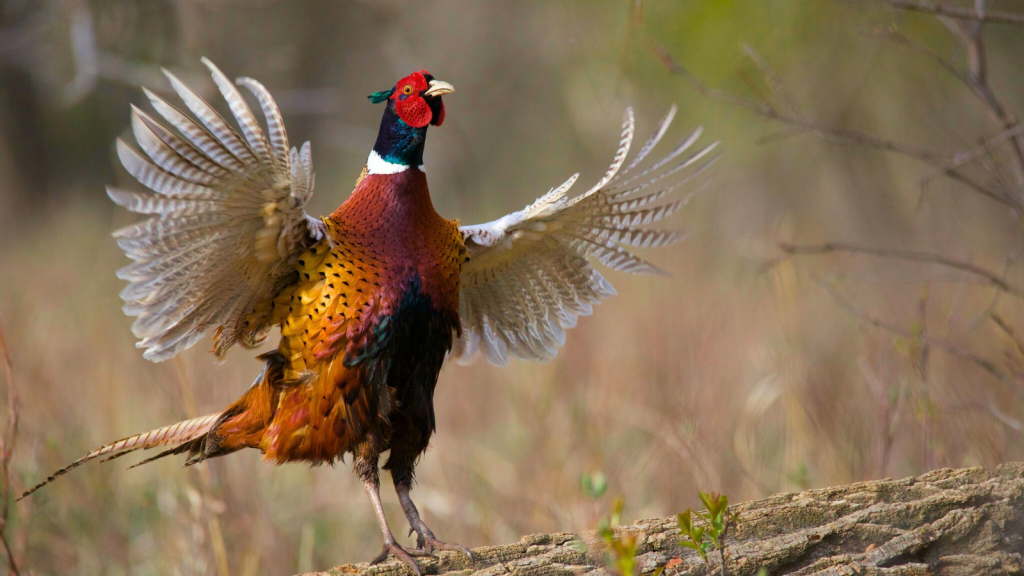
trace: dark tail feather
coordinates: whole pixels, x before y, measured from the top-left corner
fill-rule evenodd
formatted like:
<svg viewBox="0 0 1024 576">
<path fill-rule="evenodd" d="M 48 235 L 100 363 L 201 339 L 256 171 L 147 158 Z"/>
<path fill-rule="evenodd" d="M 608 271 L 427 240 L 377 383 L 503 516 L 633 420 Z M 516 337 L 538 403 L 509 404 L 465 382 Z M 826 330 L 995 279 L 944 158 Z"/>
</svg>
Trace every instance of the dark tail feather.
<svg viewBox="0 0 1024 576">
<path fill-rule="evenodd" d="M 196 440 L 205 437 L 223 414 L 217 413 L 188 420 L 111 443 L 97 449 L 57 471 L 40 483 L 23 493 L 17 500 L 21 500 L 56 479 L 84 463 L 106 455 L 104 462 L 117 458 L 137 450 L 146 449 L 174 444 L 177 446 L 143 462 L 148 462 L 160 457 L 189 450 Z"/>
</svg>

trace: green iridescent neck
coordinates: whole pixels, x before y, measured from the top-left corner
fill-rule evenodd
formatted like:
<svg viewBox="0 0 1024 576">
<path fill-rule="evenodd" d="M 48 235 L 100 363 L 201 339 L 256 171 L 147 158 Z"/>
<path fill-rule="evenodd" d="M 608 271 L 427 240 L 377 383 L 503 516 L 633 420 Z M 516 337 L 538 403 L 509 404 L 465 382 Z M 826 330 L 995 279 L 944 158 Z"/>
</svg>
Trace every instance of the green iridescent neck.
<svg viewBox="0 0 1024 576">
<path fill-rule="evenodd" d="M 377 153 L 380 158 L 389 163 L 407 166 L 421 166 L 423 162 L 423 156 L 427 127 L 417 128 L 410 126 L 398 116 L 395 110 L 394 102 L 389 100 L 382 118 L 378 135 L 373 151 Z"/>
</svg>

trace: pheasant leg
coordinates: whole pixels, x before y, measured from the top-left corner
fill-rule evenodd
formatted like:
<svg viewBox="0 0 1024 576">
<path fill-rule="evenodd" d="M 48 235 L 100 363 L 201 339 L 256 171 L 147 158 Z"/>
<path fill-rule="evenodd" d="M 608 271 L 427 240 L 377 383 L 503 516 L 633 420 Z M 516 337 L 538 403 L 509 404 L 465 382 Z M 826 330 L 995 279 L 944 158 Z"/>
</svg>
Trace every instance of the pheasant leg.
<svg viewBox="0 0 1024 576">
<path fill-rule="evenodd" d="M 410 533 L 415 532 L 417 536 L 417 545 L 419 550 L 431 554 L 440 550 L 446 550 L 460 552 L 466 555 L 472 563 L 474 559 L 472 552 L 466 547 L 459 544 L 443 542 L 437 539 L 420 517 L 418 510 L 412 500 L 410 494 L 411 488 L 407 482 L 395 482 L 395 488 L 403 510 L 411 526 Z"/>
<path fill-rule="evenodd" d="M 386 520 L 379 494 L 379 478 L 376 463 L 359 460 L 356 466 L 357 471 L 363 483 L 364 488 L 371 502 L 384 538 L 384 544 L 381 553 L 370 562 L 371 565 L 381 563 L 389 557 L 394 557 L 405 563 L 416 576 L 422 576 L 422 572 L 412 556 L 430 556 L 429 552 L 413 549 L 407 550 L 398 544 Z"/>
</svg>

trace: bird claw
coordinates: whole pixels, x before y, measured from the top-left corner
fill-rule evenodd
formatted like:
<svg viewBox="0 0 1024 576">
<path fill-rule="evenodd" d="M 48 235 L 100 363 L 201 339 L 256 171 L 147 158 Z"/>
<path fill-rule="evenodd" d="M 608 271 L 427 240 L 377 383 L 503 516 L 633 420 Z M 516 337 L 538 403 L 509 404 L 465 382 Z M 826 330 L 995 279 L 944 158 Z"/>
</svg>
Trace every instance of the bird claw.
<svg viewBox="0 0 1024 576">
<path fill-rule="evenodd" d="M 422 572 L 413 557 L 431 556 L 433 554 L 417 549 L 406 549 L 396 543 L 388 543 L 386 542 L 381 553 L 376 557 L 370 561 L 370 565 L 375 565 L 384 561 L 389 557 L 394 557 L 404 563 L 411 569 L 415 576 L 422 576 Z"/>
<path fill-rule="evenodd" d="M 475 561 L 474 557 L 470 549 L 462 545 L 455 543 L 449 543 L 438 540 L 432 535 L 426 537 L 418 534 L 417 543 L 418 550 L 427 552 L 428 554 L 433 555 L 438 551 L 452 551 L 461 553 L 467 556 L 471 563 Z"/>
</svg>

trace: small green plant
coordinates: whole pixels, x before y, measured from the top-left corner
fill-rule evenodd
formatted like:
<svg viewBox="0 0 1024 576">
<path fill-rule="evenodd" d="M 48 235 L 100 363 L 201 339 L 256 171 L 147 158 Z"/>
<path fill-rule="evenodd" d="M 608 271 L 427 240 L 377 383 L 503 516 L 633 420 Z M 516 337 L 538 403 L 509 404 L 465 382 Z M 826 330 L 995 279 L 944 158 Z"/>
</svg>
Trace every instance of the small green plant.
<svg viewBox="0 0 1024 576">
<path fill-rule="evenodd" d="M 624 506 L 624 499 L 620 495 L 613 500 L 611 517 L 601 517 L 597 534 L 605 544 L 606 554 L 606 566 L 622 576 L 635 576 L 635 569 L 636 539 L 633 535 L 627 534 L 621 537 L 616 537 L 614 527 L 619 524 Z M 600 470 L 582 474 L 580 478 L 580 489 L 589 498 L 596 501 L 606 493 L 608 486 L 607 478 Z M 580 545 L 585 547 L 581 540 Z"/>
<path fill-rule="evenodd" d="M 679 544 L 688 548 L 694 549 L 707 566 L 710 572 L 710 565 L 707 559 L 707 553 L 712 547 L 712 542 L 704 540 L 704 527 L 693 525 L 691 515 L 691 509 L 687 509 L 684 513 L 679 514 L 677 518 L 681 533 L 690 540 L 681 540 Z"/>
<path fill-rule="evenodd" d="M 599 536 L 605 544 L 607 557 L 606 562 L 607 566 L 622 576 L 634 576 L 636 572 L 635 560 L 637 545 L 635 536 L 631 534 L 616 536 L 614 528 L 620 523 L 621 515 L 624 505 L 624 499 L 620 496 L 614 499 L 611 516 L 607 518 L 602 518 L 598 531 Z"/>
<path fill-rule="evenodd" d="M 725 539 L 730 527 L 739 521 L 738 515 L 728 509 L 728 498 L 725 494 L 707 493 L 698 491 L 699 498 L 706 507 L 706 512 L 699 512 L 693 513 L 690 508 L 677 517 L 681 533 L 686 539 L 679 541 L 680 545 L 695 550 L 706 565 L 709 575 L 712 571 L 708 557 L 708 553 L 715 549 L 719 551 L 721 563 L 720 576 L 726 576 L 725 561 Z M 699 526 L 695 525 L 693 515 L 703 520 L 703 525 Z"/>
</svg>

